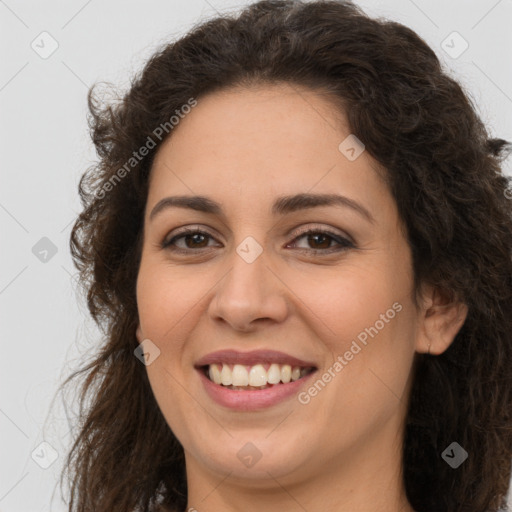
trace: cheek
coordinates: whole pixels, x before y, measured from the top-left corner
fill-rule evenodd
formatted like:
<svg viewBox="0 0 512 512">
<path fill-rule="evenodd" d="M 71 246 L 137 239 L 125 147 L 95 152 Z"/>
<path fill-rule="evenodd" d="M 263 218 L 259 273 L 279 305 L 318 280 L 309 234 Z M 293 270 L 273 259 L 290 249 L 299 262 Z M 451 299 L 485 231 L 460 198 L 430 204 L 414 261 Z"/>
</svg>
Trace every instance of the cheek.
<svg viewBox="0 0 512 512">
<path fill-rule="evenodd" d="M 168 424 L 175 433 L 186 431 L 185 411 L 190 410 L 190 396 L 183 388 L 184 376 L 183 347 L 185 346 L 186 330 L 190 328 L 190 322 L 198 322 L 193 316 L 193 309 L 201 295 L 195 296 L 191 293 L 183 293 L 195 289 L 190 281 L 180 280 L 176 272 L 159 263 L 148 259 L 141 262 L 137 283 L 137 303 L 142 336 L 149 339 L 156 344 L 160 351 L 159 356 L 146 369 L 152 392 Z"/>
<path fill-rule="evenodd" d="M 142 264 L 139 273 L 137 283 L 137 304 L 143 335 L 149 338 L 153 337 L 162 342 L 174 331 L 179 330 L 181 319 L 191 314 L 203 295 L 198 277 L 191 279 L 190 274 L 185 278 L 173 269 L 169 269 L 160 263 L 148 264 Z"/>
<path fill-rule="evenodd" d="M 316 336 L 331 354 L 327 366 L 336 377 L 330 391 L 339 390 L 332 397 L 334 407 L 341 404 L 347 405 L 350 400 L 354 406 L 359 401 L 369 404 L 386 398 L 387 385 L 394 391 L 387 398 L 401 394 L 410 371 L 414 352 L 415 328 L 415 310 L 411 300 L 412 276 L 406 253 L 399 258 L 391 251 L 388 258 L 376 253 L 354 264 L 346 264 L 323 274 L 317 272 L 300 280 L 300 285 L 295 288 L 310 312 L 308 323 L 317 325 Z M 334 368 L 334 364 L 339 356 L 343 361 Z M 345 397 L 340 401 L 338 393 Z"/>
<path fill-rule="evenodd" d="M 189 304 L 186 295 L 180 292 L 179 284 L 174 277 L 170 278 L 171 272 L 166 272 L 158 265 L 142 264 L 139 273 L 137 284 L 137 304 L 142 338 L 151 340 L 159 349 L 159 357 L 151 364 L 146 367 L 147 373 L 157 401 L 165 400 L 166 390 L 174 388 L 175 383 L 173 375 L 181 382 L 182 376 L 177 374 L 177 369 L 181 372 L 182 359 L 183 355 L 182 331 L 186 322 L 179 320 L 189 316 L 190 311 L 193 306 Z"/>
<path fill-rule="evenodd" d="M 388 313 L 386 319 L 395 317 L 396 309 L 393 309 L 393 304 L 403 302 L 408 293 L 408 279 L 396 279 L 397 272 L 381 261 L 368 260 L 357 264 L 348 264 L 331 269 L 302 274 L 293 287 L 294 291 L 311 315 L 321 327 L 321 332 L 325 332 L 324 339 L 332 337 L 334 345 L 339 344 L 341 350 L 346 341 L 354 337 L 366 328 L 372 326 L 380 319 L 380 315 Z"/>
</svg>

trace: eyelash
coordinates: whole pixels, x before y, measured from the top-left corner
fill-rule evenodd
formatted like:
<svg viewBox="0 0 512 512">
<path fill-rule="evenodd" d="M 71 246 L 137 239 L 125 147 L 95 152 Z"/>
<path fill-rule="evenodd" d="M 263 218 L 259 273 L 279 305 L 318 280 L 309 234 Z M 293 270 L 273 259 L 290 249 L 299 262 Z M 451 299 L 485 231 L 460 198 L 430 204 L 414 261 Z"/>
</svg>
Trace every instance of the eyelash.
<svg viewBox="0 0 512 512">
<path fill-rule="evenodd" d="M 339 244 L 339 247 L 324 249 L 298 249 L 299 251 L 317 255 L 318 254 L 325 255 L 344 251 L 350 248 L 355 248 L 354 244 L 347 239 L 337 234 L 330 231 L 316 228 L 311 228 L 297 234 L 297 235 L 291 242 L 295 242 L 306 235 L 319 234 L 327 236 Z M 167 241 L 164 240 L 161 245 L 162 249 L 167 249 L 173 252 L 181 254 L 189 254 L 192 252 L 199 252 L 203 249 L 207 249 L 209 248 L 191 249 L 183 249 L 172 246 L 177 240 L 191 235 L 198 234 L 205 235 L 213 239 L 214 237 L 207 232 L 201 230 L 196 228 L 189 228 L 184 230 Z"/>
</svg>

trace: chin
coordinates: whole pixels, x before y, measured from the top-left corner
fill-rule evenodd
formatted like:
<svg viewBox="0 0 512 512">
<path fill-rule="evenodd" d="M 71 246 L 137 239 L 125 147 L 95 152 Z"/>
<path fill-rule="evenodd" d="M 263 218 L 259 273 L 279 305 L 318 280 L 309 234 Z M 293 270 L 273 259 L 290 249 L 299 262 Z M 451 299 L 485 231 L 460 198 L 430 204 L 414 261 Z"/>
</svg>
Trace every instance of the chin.
<svg viewBox="0 0 512 512">
<path fill-rule="evenodd" d="M 280 436 L 276 435 L 274 439 L 265 438 L 269 433 L 268 428 L 265 433 L 261 433 L 257 437 L 248 432 L 246 435 L 240 433 L 232 438 L 224 439 L 221 444 L 218 439 L 214 439 L 211 443 L 196 445 L 195 452 L 198 462 L 216 474 L 226 475 L 230 474 L 230 479 L 250 480 L 255 483 L 259 482 L 263 485 L 270 480 L 275 484 L 272 478 L 284 478 L 293 473 L 300 472 L 306 467 L 311 460 L 311 451 L 304 451 L 304 443 L 298 437 L 295 443 L 292 435 L 283 432 Z"/>
</svg>

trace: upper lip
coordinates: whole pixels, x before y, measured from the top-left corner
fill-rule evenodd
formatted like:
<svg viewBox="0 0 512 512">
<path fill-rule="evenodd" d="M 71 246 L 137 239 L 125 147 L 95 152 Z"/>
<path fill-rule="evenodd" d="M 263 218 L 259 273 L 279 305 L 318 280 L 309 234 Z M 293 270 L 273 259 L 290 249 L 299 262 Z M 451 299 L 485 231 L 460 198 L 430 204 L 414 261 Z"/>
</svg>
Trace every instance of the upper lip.
<svg viewBox="0 0 512 512">
<path fill-rule="evenodd" d="M 307 367 L 316 367 L 315 363 L 306 361 L 279 351 L 269 350 L 256 350 L 248 352 L 241 352 L 231 349 L 227 349 L 210 353 L 204 356 L 195 363 L 196 368 L 218 363 L 251 365 L 262 363 L 290 364 L 290 366 Z"/>
</svg>

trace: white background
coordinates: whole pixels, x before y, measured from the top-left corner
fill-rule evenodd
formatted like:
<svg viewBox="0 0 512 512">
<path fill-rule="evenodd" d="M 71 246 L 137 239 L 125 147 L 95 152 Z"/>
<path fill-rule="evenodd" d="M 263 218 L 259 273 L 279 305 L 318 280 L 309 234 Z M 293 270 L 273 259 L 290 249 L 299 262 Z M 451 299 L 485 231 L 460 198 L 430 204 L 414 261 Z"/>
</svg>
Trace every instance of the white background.
<svg viewBox="0 0 512 512">
<path fill-rule="evenodd" d="M 0 363 L 0 512 L 68 511 L 60 496 L 57 480 L 71 435 L 59 397 L 50 411 L 50 404 L 58 385 L 98 342 L 99 334 L 76 293 L 75 271 L 68 249 L 71 225 L 80 210 L 77 188 L 79 177 L 96 158 L 86 125 L 86 92 L 95 81 L 108 81 L 125 88 L 130 78 L 159 45 L 184 33 L 197 21 L 248 3 L 216 0 L 151 0 L 144 3 L 124 0 L 23 1 L 19 0 L 0 0 L 0 50 L 2 56 L 0 74 L 0 152 L 1 157 L 0 220 L 1 233 L 0 296 L 2 357 Z M 399 21 L 417 31 L 434 49 L 449 70 L 468 88 L 482 116 L 495 135 L 512 141 L 512 30 L 512 0 L 391 0 L 387 1 L 364 0 L 356 2 L 367 12 Z M 30 455 L 43 440 L 50 443 L 58 453 L 58 460 L 47 469 L 41 469 Z M 42 31 L 48 31 L 60 46 L 49 58 L 43 59 L 30 47 Z M 469 48 L 455 60 L 446 53 L 440 43 L 455 30 L 469 43 Z M 43 237 L 49 238 L 58 252 L 46 262 L 39 261 L 31 249 Z"/>
</svg>

